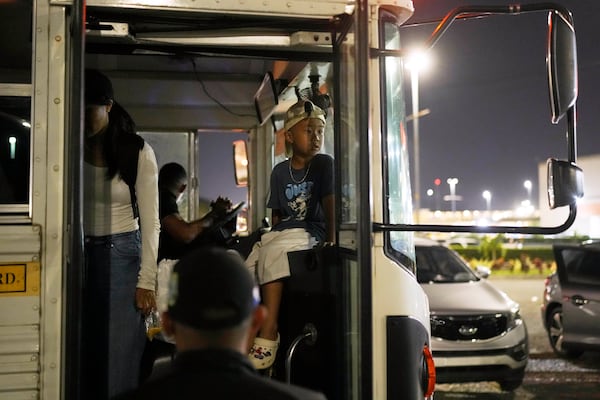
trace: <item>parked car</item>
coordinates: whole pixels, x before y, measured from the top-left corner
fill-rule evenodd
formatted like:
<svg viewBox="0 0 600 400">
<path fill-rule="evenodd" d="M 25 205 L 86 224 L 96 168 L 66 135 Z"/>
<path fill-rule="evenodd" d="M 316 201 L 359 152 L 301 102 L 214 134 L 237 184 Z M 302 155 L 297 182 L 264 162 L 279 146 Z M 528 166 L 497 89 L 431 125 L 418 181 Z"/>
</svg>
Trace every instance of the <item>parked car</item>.
<svg viewBox="0 0 600 400">
<path fill-rule="evenodd" d="M 429 298 L 432 340 L 431 344 L 438 383 L 472 382 L 477 381 L 498 381 L 502 390 L 511 391 L 520 386 L 523 380 L 529 354 L 527 329 L 519 313 L 519 305 L 485 279 L 490 272 L 488 268 L 478 268 L 476 272 L 453 250 L 436 242 L 416 237 L 416 252 L 417 278 Z"/>
<path fill-rule="evenodd" d="M 550 344 L 556 354 L 562 357 L 569 358 L 577 357 L 587 350 L 600 350 L 600 242 L 592 242 L 581 245 L 554 245 L 553 249 L 558 271 L 546 278 L 541 313 L 543 324 L 547 331 Z"/>
</svg>

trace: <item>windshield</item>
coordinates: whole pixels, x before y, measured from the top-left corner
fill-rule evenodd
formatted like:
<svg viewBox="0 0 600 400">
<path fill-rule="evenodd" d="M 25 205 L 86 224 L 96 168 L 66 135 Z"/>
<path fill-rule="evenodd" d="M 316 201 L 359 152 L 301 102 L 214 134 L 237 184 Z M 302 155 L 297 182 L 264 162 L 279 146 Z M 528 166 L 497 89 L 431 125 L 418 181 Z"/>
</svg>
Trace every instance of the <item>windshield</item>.
<svg viewBox="0 0 600 400">
<path fill-rule="evenodd" d="M 442 246 L 416 246 L 417 277 L 418 283 L 451 283 L 475 281 L 479 279 L 465 262 L 454 251 Z"/>
</svg>

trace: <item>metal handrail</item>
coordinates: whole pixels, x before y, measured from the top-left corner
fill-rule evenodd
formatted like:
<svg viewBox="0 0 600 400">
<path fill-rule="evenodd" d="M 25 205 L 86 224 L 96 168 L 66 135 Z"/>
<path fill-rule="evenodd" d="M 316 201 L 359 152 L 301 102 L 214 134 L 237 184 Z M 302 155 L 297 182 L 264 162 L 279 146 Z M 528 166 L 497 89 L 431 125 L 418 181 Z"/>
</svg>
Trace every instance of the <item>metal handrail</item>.
<svg viewBox="0 0 600 400">
<path fill-rule="evenodd" d="M 285 362 L 286 377 L 286 381 L 288 384 L 291 383 L 291 363 L 294 352 L 297 346 L 301 341 L 306 340 L 306 344 L 310 346 L 314 345 L 316 342 L 318 334 L 315 325 L 311 323 L 307 323 L 304 327 L 302 333 L 295 338 L 288 349 Z"/>
</svg>

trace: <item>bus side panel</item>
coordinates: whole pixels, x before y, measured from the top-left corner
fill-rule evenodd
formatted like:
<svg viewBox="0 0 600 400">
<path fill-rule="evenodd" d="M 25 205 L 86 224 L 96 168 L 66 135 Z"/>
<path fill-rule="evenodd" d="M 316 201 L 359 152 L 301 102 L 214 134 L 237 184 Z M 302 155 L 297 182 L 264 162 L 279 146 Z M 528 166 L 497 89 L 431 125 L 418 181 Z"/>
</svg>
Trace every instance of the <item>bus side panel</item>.
<svg viewBox="0 0 600 400">
<path fill-rule="evenodd" d="M 429 343 L 429 336 L 427 330 L 418 320 L 404 316 L 387 316 L 387 399 L 398 399 L 402 398 L 415 399 L 424 397 L 424 389 L 422 383 L 422 368 L 414 368 L 423 364 L 423 346 Z"/>
<path fill-rule="evenodd" d="M 0 399 L 21 398 L 38 398 L 40 347 L 40 262 L 34 261 L 39 259 L 41 240 L 38 226 L 23 226 L 5 225 L 0 227 L 0 388 Z"/>
<path fill-rule="evenodd" d="M 422 393 L 418 396 L 412 392 L 408 395 L 408 388 L 417 388 L 421 385 L 420 360 L 422 360 L 423 346 L 429 343 L 429 305 L 427 297 L 413 274 L 386 256 L 381 248 L 377 246 L 374 249 L 372 288 L 373 294 L 373 377 L 375 383 L 373 399 L 392 399 L 396 398 L 415 399 L 423 398 Z M 396 368 L 395 360 L 390 360 L 390 358 L 406 357 L 405 370 L 411 373 L 405 377 L 399 376 L 396 370 L 389 370 L 390 366 Z M 395 323 L 391 331 L 389 325 L 390 318 L 395 321 L 406 320 L 411 322 Z M 394 397 L 394 393 L 403 393 L 402 397 Z M 376 235 L 376 245 L 380 235 Z M 411 337 L 411 340 L 406 340 L 405 337 Z M 391 387 L 394 392 L 389 392 Z M 415 335 L 414 339 L 410 335 Z"/>
</svg>

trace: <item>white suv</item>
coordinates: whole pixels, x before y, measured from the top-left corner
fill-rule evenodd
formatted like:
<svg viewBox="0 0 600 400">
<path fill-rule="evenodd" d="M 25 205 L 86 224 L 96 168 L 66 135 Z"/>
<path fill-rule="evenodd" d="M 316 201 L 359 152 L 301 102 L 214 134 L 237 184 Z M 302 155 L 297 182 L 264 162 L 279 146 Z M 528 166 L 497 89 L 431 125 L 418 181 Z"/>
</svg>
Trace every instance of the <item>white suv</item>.
<svg viewBox="0 0 600 400">
<path fill-rule="evenodd" d="M 436 365 L 437 383 L 451 383 L 481 381 L 498 381 L 502 390 L 512 391 L 521 385 L 528 359 L 528 338 L 525 324 L 519 313 L 519 305 L 484 279 L 489 273 L 489 269 L 484 273 L 475 273 L 463 259 L 454 251 L 433 241 L 417 238 L 416 243 L 417 279 L 429 298 L 433 357 Z"/>
</svg>

